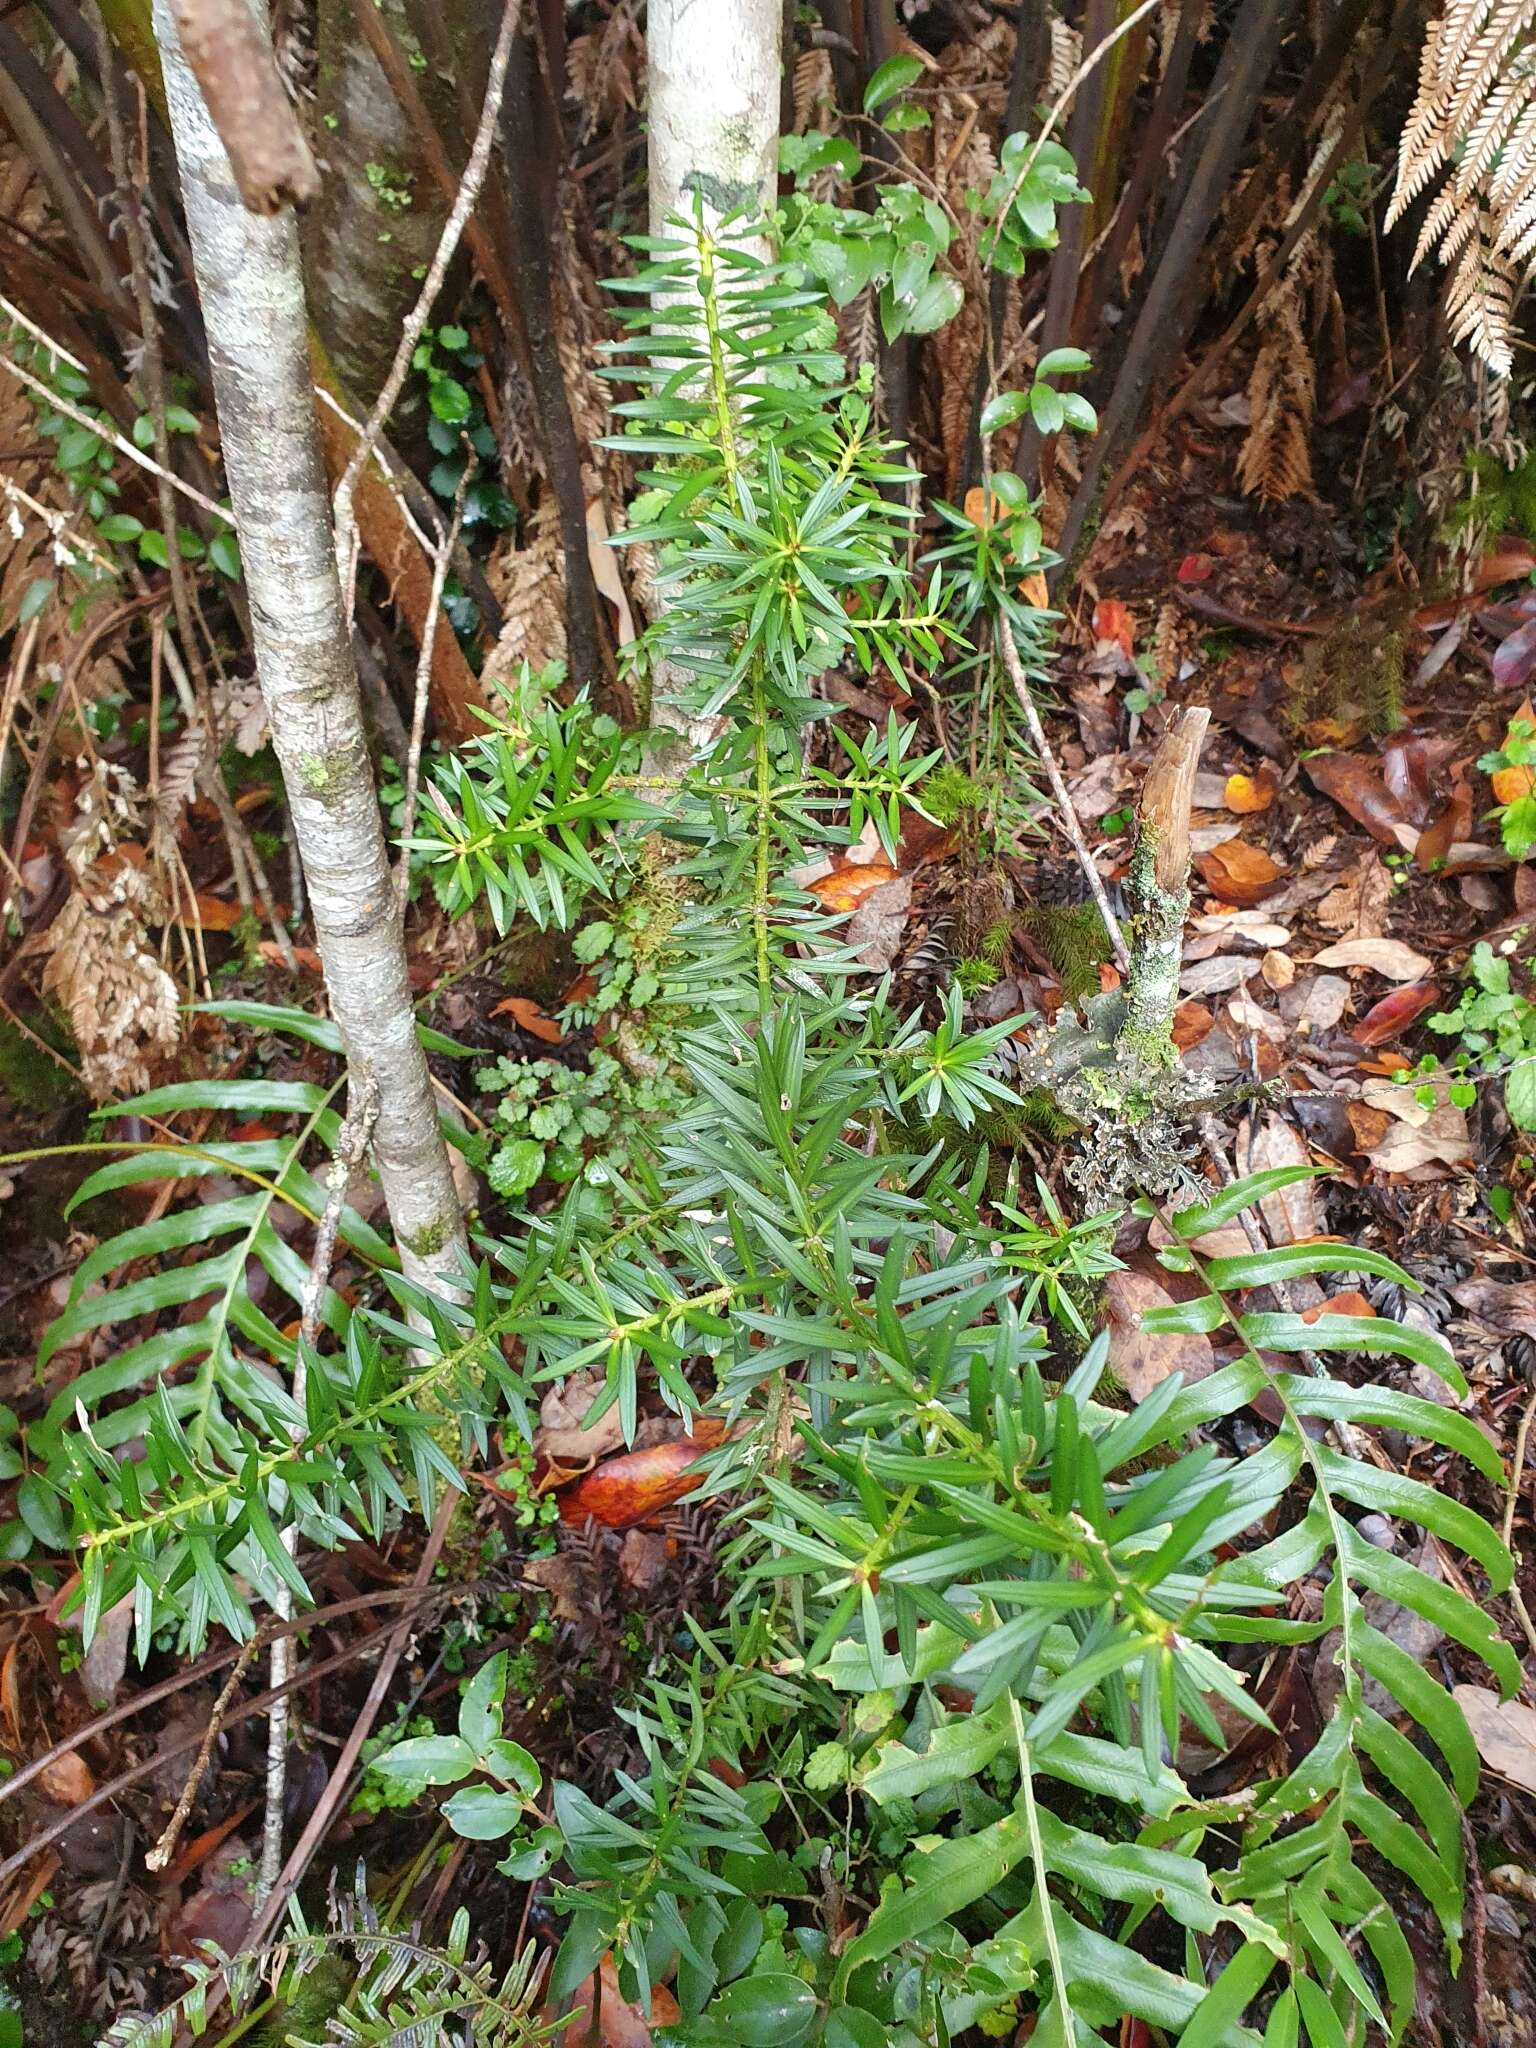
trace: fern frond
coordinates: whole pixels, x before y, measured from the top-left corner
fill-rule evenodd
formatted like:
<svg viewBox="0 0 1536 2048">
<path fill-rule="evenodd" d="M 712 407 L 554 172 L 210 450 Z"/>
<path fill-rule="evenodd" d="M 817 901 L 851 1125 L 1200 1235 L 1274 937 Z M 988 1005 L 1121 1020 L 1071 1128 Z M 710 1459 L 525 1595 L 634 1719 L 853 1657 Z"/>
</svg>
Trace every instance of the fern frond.
<svg viewBox="0 0 1536 2048">
<path fill-rule="evenodd" d="M 1422 51 L 1418 90 L 1401 140 L 1396 180 L 1385 218 L 1389 229 L 1450 164 L 1455 168 L 1420 226 L 1412 261 L 1415 267 L 1435 250 L 1451 274 L 1445 298 L 1452 334 L 1500 376 L 1511 370 L 1513 300 L 1536 239 L 1536 55 L 1531 46 L 1536 0 L 1455 0 L 1431 26 Z"/>
</svg>

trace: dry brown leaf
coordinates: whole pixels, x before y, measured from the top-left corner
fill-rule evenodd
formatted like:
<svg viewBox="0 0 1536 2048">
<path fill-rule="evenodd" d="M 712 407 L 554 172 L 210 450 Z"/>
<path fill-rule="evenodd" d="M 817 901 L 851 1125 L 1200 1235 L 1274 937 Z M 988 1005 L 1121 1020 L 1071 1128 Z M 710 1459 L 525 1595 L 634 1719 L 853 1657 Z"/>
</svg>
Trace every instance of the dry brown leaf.
<svg viewBox="0 0 1536 2048">
<path fill-rule="evenodd" d="M 1396 1121 L 1368 1156 L 1377 1172 L 1416 1173 L 1428 1167 L 1457 1167 L 1471 1162 L 1471 1146 L 1465 1113 L 1444 1098 L 1431 1110 L 1423 1111 L 1423 1122 Z M 1398 1093 L 1411 1094 L 1412 1090 L 1402 1089 Z"/>
<path fill-rule="evenodd" d="M 1329 1030 L 1339 1023 L 1348 1004 L 1350 993 L 1349 983 L 1341 976 L 1321 974 L 1302 985 L 1297 991 L 1296 1028 L 1301 1035 L 1314 1035 Z"/>
<path fill-rule="evenodd" d="M 1431 963 L 1429 959 L 1400 941 L 1382 937 L 1362 938 L 1338 941 L 1315 956 L 1311 965 L 1324 968 L 1365 968 L 1389 980 L 1404 983 L 1418 981 L 1428 973 Z"/>
<path fill-rule="evenodd" d="M 1307 776 L 1322 793 L 1332 799 L 1381 843 L 1395 847 L 1400 844 L 1399 828 L 1412 829 L 1401 804 L 1388 789 L 1375 764 L 1358 755 L 1336 751 L 1311 755 L 1303 764 Z"/>
<path fill-rule="evenodd" d="M 560 2048 L 651 2048 L 654 2029 L 673 2027 L 681 2023 L 681 2010 L 672 1992 L 662 1985 L 652 1986 L 650 2022 L 638 2009 L 623 1998 L 618 1985 L 617 1967 L 611 1953 L 604 1956 L 597 1972 L 600 1986 L 596 2032 L 593 2026 L 594 1980 L 590 1976 L 558 2007 L 555 2016 L 574 2015 L 559 2037 Z"/>
<path fill-rule="evenodd" d="M 1358 1317 L 1375 1317 L 1375 1310 L 1366 1297 L 1356 1290 L 1344 1290 L 1329 1297 L 1313 1306 L 1300 1311 L 1303 1323 L 1313 1324 L 1323 1315 L 1342 1315 Z"/>
<path fill-rule="evenodd" d="M 862 965 L 871 972 L 884 973 L 893 965 L 899 951 L 912 901 L 912 878 L 908 875 L 898 874 L 863 894 L 842 935 L 843 941 L 856 955 Z"/>
<path fill-rule="evenodd" d="M 1282 887 L 1286 879 L 1266 851 L 1238 838 L 1231 838 L 1194 857 L 1194 865 L 1207 887 L 1224 902 L 1250 908 Z"/>
<path fill-rule="evenodd" d="M 1310 1179 L 1279 1190 L 1264 1198 L 1259 1204 L 1269 1242 L 1277 1247 L 1309 1240 L 1321 1235 L 1322 1219 L 1317 1180 Z M 1245 1172 L 1311 1164 L 1311 1152 L 1296 1127 L 1278 1115 L 1269 1115 L 1261 1122 L 1250 1146 L 1245 1125 L 1238 1126 L 1237 1155 Z"/>
<path fill-rule="evenodd" d="M 1491 1690 L 1475 1684 L 1463 1683 L 1453 1687 L 1453 1696 L 1463 1712 L 1482 1761 L 1494 1773 L 1530 1793 L 1536 1794 L 1536 1710 L 1517 1700 L 1503 1700 Z"/>
<path fill-rule="evenodd" d="M 1208 1376 L 1215 1368 L 1215 1355 L 1209 1339 L 1202 1334 L 1158 1334 L 1142 1328 L 1142 1317 L 1151 1309 L 1170 1306 L 1172 1298 L 1155 1278 L 1131 1269 L 1111 1272 L 1104 1287 L 1111 1373 L 1133 1403 L 1139 1403 L 1172 1374 L 1179 1371 L 1188 1385 Z"/>
<path fill-rule="evenodd" d="M 69 1749 L 55 1758 L 40 1772 L 39 1783 L 44 1794 L 58 1804 L 71 1807 L 82 1804 L 95 1790 L 95 1778 L 89 1766 L 77 1752 Z"/>
<path fill-rule="evenodd" d="M 606 1383 L 603 1372 L 585 1369 L 548 1388 L 540 1403 L 540 1421 L 532 1442 L 535 1453 L 563 1466 L 587 1466 L 616 1448 L 623 1440 L 623 1427 L 618 1404 L 613 1402 L 601 1417 L 589 1424 L 586 1418 Z"/>
<path fill-rule="evenodd" d="M 1224 785 L 1223 800 L 1227 809 L 1238 815 L 1257 814 L 1267 809 L 1274 800 L 1278 787 L 1277 779 L 1268 769 L 1262 769 L 1254 777 L 1239 772 L 1228 776 Z"/>
<path fill-rule="evenodd" d="M 1290 987 L 1296 978 L 1296 965 L 1288 955 L 1272 948 L 1264 954 L 1261 963 L 1261 973 L 1266 985 L 1276 992 L 1280 992 Z"/>
</svg>

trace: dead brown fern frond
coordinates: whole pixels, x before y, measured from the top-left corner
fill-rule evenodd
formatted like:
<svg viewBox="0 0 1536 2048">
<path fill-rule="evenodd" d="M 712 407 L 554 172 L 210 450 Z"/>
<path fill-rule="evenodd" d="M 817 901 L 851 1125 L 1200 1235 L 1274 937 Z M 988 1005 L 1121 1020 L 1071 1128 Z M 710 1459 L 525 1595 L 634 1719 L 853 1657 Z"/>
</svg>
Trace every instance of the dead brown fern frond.
<svg viewBox="0 0 1536 2048">
<path fill-rule="evenodd" d="M 1515 293 L 1536 246 L 1536 0 L 1451 0 L 1444 14 L 1429 27 L 1422 54 L 1417 92 L 1402 136 L 1394 191 L 1385 216 L 1389 229 L 1444 171 L 1451 172 L 1422 222 L 1413 258 L 1415 266 L 1433 250 L 1451 274 L 1446 296 L 1452 334 L 1500 376 L 1512 369 L 1512 321 Z"/>
<path fill-rule="evenodd" d="M 1267 501 L 1288 499 L 1310 492 L 1312 485 L 1310 438 L 1315 406 L 1315 371 L 1301 319 L 1301 281 L 1293 270 L 1270 296 L 1261 317 L 1262 335 L 1248 387 L 1250 423 L 1238 463 L 1238 478 L 1243 491 Z"/>
</svg>

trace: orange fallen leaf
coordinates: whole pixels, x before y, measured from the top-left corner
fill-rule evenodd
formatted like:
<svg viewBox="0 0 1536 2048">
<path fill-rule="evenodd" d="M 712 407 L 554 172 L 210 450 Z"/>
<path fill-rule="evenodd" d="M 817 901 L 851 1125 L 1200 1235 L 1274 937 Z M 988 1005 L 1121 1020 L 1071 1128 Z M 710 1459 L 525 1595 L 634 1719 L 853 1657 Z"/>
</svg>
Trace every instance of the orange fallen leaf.
<svg viewBox="0 0 1536 2048">
<path fill-rule="evenodd" d="M 1356 1290 L 1345 1290 L 1330 1297 L 1311 1308 L 1302 1311 L 1302 1322 L 1312 1324 L 1325 1315 L 1341 1315 L 1361 1317 L 1374 1317 L 1375 1311 L 1367 1299 Z"/>
<path fill-rule="evenodd" d="M 1190 1050 L 1204 1039 L 1213 1028 L 1214 1018 L 1209 1008 L 1192 998 L 1180 1003 L 1175 1011 L 1172 1023 L 1172 1038 L 1175 1046 L 1181 1053 Z"/>
<path fill-rule="evenodd" d="M 242 905 L 199 890 L 193 898 L 189 916 L 185 904 L 183 908 L 184 921 L 195 924 L 205 931 L 229 931 L 237 927 L 246 914 Z"/>
<path fill-rule="evenodd" d="M 1040 609 L 1050 609 L 1050 600 L 1047 583 L 1043 572 L 1035 571 L 1027 574 L 1022 578 L 1019 587 L 1020 593 L 1031 606 Z"/>
<path fill-rule="evenodd" d="M 1224 788 L 1224 802 L 1227 809 L 1239 815 L 1257 814 L 1268 808 L 1277 793 L 1278 783 L 1273 774 L 1262 769 L 1253 777 L 1238 772 L 1228 776 Z"/>
<path fill-rule="evenodd" d="M 523 996 L 511 996 L 496 1005 L 492 1014 L 509 1014 L 520 1028 L 547 1043 L 556 1044 L 563 1042 L 564 1035 L 559 1025 L 544 1014 L 535 1001 Z"/>
<path fill-rule="evenodd" d="M 323 977 L 324 969 L 320 956 L 314 949 L 296 945 L 293 949 L 294 959 L 302 971 L 318 978 Z M 285 964 L 282 953 L 274 940 L 264 939 L 258 942 L 257 950 L 264 961 L 271 966 L 281 966 Z"/>
<path fill-rule="evenodd" d="M 725 1440 L 725 1424 L 710 1418 L 698 1418 L 691 1437 L 682 1437 L 603 1461 L 560 1496 L 560 1519 L 569 1526 L 581 1527 L 589 1517 L 606 1528 L 632 1528 L 660 1512 L 702 1484 L 703 1474 L 694 1468 L 702 1453 Z"/>
<path fill-rule="evenodd" d="M 1420 871 L 1429 872 L 1446 860 L 1453 846 L 1470 840 L 1473 828 L 1473 802 L 1470 788 L 1465 781 L 1458 781 L 1438 816 L 1420 832 L 1414 851 L 1415 862 Z M 1529 770 L 1513 771 L 1528 776 Z"/>
<path fill-rule="evenodd" d="M 1117 643 L 1127 659 L 1134 659 L 1134 623 L 1128 608 L 1118 599 L 1105 599 L 1096 604 L 1093 616 L 1093 630 L 1097 641 Z"/>
<path fill-rule="evenodd" d="M 971 523 L 979 528 L 987 528 L 997 522 L 1000 515 L 1006 516 L 1006 509 L 998 497 L 979 486 L 974 486 L 966 492 L 963 504 L 964 514 Z"/>
<path fill-rule="evenodd" d="M 1493 793 L 1499 803 L 1506 806 L 1536 793 L 1536 770 L 1529 766 L 1511 766 L 1493 772 L 1491 778 Z M 1517 721 L 1536 728 L 1536 712 L 1528 696 L 1513 715 L 1504 740 L 1505 750 L 1509 748 L 1514 737 L 1513 726 Z"/>
<path fill-rule="evenodd" d="M 807 888 L 827 910 L 835 912 L 852 912 L 871 892 L 896 879 L 896 869 L 884 857 L 865 863 L 852 863 L 808 883 Z"/>
<path fill-rule="evenodd" d="M 1284 885 L 1286 877 L 1264 850 L 1235 837 L 1195 857 L 1194 865 L 1206 884 L 1224 903 L 1251 908 Z"/>
<path fill-rule="evenodd" d="M 179 1885 L 203 1865 L 224 1840 L 255 1810 L 258 1802 L 251 1800 L 240 1806 L 222 1821 L 199 1835 L 185 1845 L 162 1875 L 161 1882 L 169 1886 Z"/>
</svg>

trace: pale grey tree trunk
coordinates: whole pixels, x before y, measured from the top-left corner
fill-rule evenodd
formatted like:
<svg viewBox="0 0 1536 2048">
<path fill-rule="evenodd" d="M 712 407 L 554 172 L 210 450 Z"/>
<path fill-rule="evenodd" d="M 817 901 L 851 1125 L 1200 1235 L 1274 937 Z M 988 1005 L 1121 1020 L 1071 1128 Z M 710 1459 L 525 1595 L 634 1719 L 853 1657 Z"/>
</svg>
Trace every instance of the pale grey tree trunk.
<svg viewBox="0 0 1536 2048">
<path fill-rule="evenodd" d="M 226 152 L 183 55 L 167 0 L 155 0 L 153 14 L 212 369 L 225 466 L 242 554 L 258 670 L 303 865 L 334 1018 L 361 1086 L 377 1091 L 374 1155 L 407 1277 L 440 1289 L 457 1270 L 464 1239 L 462 1218 L 413 1012 L 401 928 L 363 727 L 357 677 L 341 605 L 327 489 L 315 421 L 297 228 L 291 209 L 265 219 L 242 207 Z"/>
<path fill-rule="evenodd" d="M 775 200 L 781 83 L 783 0 L 647 0 L 647 91 L 649 214 L 651 236 L 665 236 L 672 214 L 693 215 L 695 193 L 701 197 L 706 228 L 739 207 L 765 215 Z M 691 750 L 704 746 L 719 733 L 720 720 L 694 720 L 686 704 L 688 677 L 668 663 L 658 663 L 653 680 L 651 724 L 677 732 Z M 673 742 L 650 764 L 665 773 L 676 766 L 683 747 Z M 771 253 L 765 240 L 743 245 L 765 259 Z"/>
</svg>

